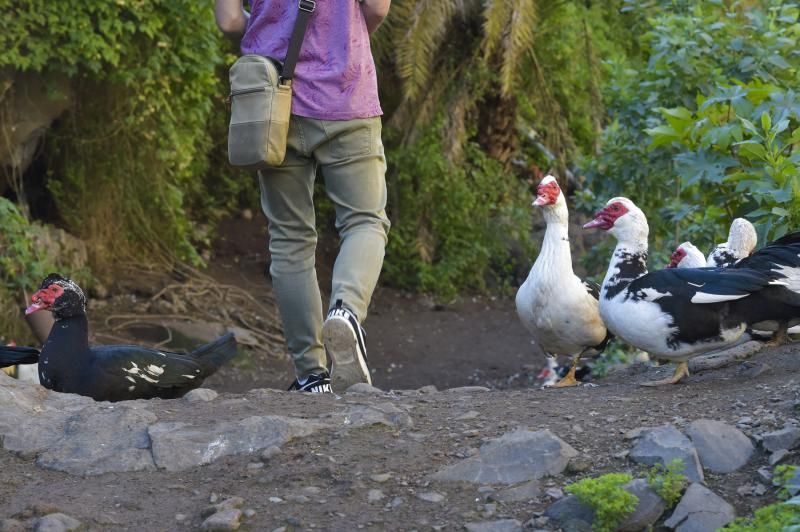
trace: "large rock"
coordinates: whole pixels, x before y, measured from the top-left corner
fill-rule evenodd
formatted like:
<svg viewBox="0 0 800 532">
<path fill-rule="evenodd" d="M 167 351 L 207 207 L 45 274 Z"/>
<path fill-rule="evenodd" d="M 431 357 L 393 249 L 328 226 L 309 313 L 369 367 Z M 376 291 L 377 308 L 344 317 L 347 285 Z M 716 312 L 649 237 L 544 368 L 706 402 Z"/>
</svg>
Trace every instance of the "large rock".
<svg viewBox="0 0 800 532">
<path fill-rule="evenodd" d="M 735 519 L 735 512 L 733 507 L 723 499 L 700 484 L 692 483 L 689 487 L 676 507 L 671 517 L 665 522 L 665 526 L 678 532 L 711 532 L 723 527 Z"/>
<path fill-rule="evenodd" d="M 674 459 L 682 459 L 684 466 L 683 472 L 691 482 L 704 482 L 704 477 L 697 452 L 690 440 L 672 425 L 668 424 L 660 427 L 644 431 L 629 455 L 635 462 L 651 466 L 659 463 L 667 465 Z"/>
<path fill-rule="evenodd" d="M 594 511 L 590 506 L 583 504 L 575 495 L 569 495 L 560 499 L 551 505 L 545 510 L 544 515 L 557 525 L 563 530 L 572 529 L 582 530 L 583 529 L 590 530 L 594 519 Z"/>
<path fill-rule="evenodd" d="M 252 416 L 237 422 L 223 422 L 212 425 L 193 426 L 180 422 L 168 422 L 151 425 L 148 430 L 152 443 L 152 453 L 156 466 L 171 471 L 179 471 L 210 463 L 223 456 L 242 454 L 251 454 L 273 446 L 278 447 L 293 438 L 307 436 L 322 428 L 321 424 L 309 420 L 289 418 L 278 416 Z"/>
<path fill-rule="evenodd" d="M 649 487 L 646 480 L 642 479 L 635 479 L 624 486 L 625 490 L 635 495 L 638 499 L 637 505 L 633 513 L 627 516 L 617 529 L 621 532 L 636 532 L 642 530 L 646 530 L 656 522 L 664 512 L 666 508 L 666 504 L 664 500 L 651 489 Z"/>
<path fill-rule="evenodd" d="M 686 433 L 694 445 L 703 467 L 715 473 L 729 473 L 737 470 L 742 467 L 748 462 L 754 451 L 754 446 L 746 435 L 734 427 L 719 421 L 707 419 L 703 419 L 692 422 L 686 430 Z"/>
<path fill-rule="evenodd" d="M 546 475 L 556 475 L 562 472 L 570 459 L 578 454 L 576 450 L 546 429 L 533 432 L 524 430 L 508 433 L 482 446 L 477 455 L 443 469 L 431 476 L 434 480 L 445 481 L 464 481 L 485 484 L 512 484 L 536 479 Z"/>
<path fill-rule="evenodd" d="M 147 410 L 125 406 L 104 407 L 96 409 L 87 409 L 68 418 L 64 426 L 62 436 L 47 450 L 40 455 L 37 462 L 40 466 L 79 475 L 96 475 L 111 472 L 154 470 L 155 466 L 149 447 L 150 442 L 146 428 L 157 420 L 156 416 Z"/>
<path fill-rule="evenodd" d="M 766 450 L 773 452 L 784 449 L 790 450 L 796 447 L 800 441 L 800 428 L 793 426 L 787 426 L 780 430 L 768 433 L 762 434 L 762 444 Z"/>
</svg>

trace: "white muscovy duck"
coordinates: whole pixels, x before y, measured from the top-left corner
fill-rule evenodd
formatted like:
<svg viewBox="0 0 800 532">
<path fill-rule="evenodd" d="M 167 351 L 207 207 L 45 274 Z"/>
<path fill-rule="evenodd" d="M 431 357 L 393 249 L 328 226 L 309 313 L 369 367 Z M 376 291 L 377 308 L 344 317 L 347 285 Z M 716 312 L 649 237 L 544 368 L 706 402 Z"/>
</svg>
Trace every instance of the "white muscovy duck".
<svg viewBox="0 0 800 532">
<path fill-rule="evenodd" d="M 597 354 L 604 348 L 609 338 L 606 327 L 600 317 L 598 307 L 599 285 L 585 282 L 573 273 L 568 231 L 568 211 L 564 196 L 555 178 L 548 175 L 539 184 L 533 205 L 541 207 L 547 226 L 540 252 L 526 280 L 517 292 L 515 300 L 518 314 L 522 322 L 552 362 L 556 355 L 567 355 L 572 357 L 572 364 L 568 373 L 554 386 L 559 387 L 578 385 L 575 374 L 578 361 L 583 354 Z"/>
<path fill-rule="evenodd" d="M 729 231 L 728 240 L 724 243 L 719 244 L 709 253 L 705 265 L 711 267 L 724 267 L 732 265 L 739 260 L 751 255 L 754 251 L 758 241 L 756 231 L 752 223 L 743 218 L 735 218 L 731 224 Z"/>
<path fill-rule="evenodd" d="M 766 320 L 787 320 L 800 315 L 800 242 L 778 242 L 761 250 L 750 258 L 728 268 L 664 269 L 648 273 L 646 266 L 649 228 L 644 214 L 630 199 L 619 197 L 608 201 L 606 205 L 585 228 L 599 228 L 610 232 L 618 241 L 602 286 L 600 298 L 600 314 L 610 331 L 630 344 L 658 358 L 679 362 L 672 378 L 643 384 L 648 385 L 675 384 L 688 375 L 688 358 L 733 345 L 741 340 L 749 325 Z"/>
<path fill-rule="evenodd" d="M 691 268 L 706 267 L 706 259 L 700 250 L 690 242 L 686 241 L 679 245 L 671 255 L 667 268 Z"/>
</svg>

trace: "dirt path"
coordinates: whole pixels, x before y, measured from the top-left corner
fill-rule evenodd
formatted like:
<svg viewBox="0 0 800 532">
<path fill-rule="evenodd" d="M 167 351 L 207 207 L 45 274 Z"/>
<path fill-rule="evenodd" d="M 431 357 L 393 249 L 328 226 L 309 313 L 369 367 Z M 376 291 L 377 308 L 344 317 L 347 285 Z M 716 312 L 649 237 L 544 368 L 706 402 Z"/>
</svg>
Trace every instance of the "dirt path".
<svg viewBox="0 0 800 532">
<path fill-rule="evenodd" d="M 410 389 L 432 384 L 441 389 L 466 385 L 491 383 L 495 387 L 516 387 L 528 385 L 543 364 L 543 357 L 520 324 L 511 298 L 467 297 L 445 306 L 435 306 L 431 300 L 387 288 L 377 288 L 365 325 L 367 346 L 374 384 L 381 389 Z M 265 251 L 264 221 L 258 216 L 252 221 L 230 220 L 221 226 L 222 239 L 217 243 L 211 274 L 221 281 L 257 290 L 268 287 L 269 283 L 264 274 L 267 258 Z M 267 359 L 258 366 L 226 368 L 207 382 L 221 391 L 239 392 L 258 387 L 285 389 L 294 377 L 288 360 Z M 318 258 L 320 281 L 324 291 L 329 284 L 332 249 L 322 248 Z"/>
</svg>

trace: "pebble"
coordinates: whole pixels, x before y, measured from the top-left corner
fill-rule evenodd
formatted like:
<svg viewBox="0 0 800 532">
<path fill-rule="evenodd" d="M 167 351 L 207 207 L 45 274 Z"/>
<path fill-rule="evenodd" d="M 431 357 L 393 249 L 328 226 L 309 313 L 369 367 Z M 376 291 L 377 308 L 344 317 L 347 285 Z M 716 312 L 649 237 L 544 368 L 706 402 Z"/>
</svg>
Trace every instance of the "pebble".
<svg viewBox="0 0 800 532">
<path fill-rule="evenodd" d="M 243 510 L 243 513 L 246 518 L 251 518 L 256 515 L 256 511 L 254 509 L 250 508 Z"/>
<path fill-rule="evenodd" d="M 188 392 L 188 393 L 183 396 L 183 400 L 190 402 L 208 402 L 213 400 L 218 397 L 218 393 L 213 390 L 205 388 L 198 388 Z"/>
<path fill-rule="evenodd" d="M 422 500 L 433 503 L 440 503 L 445 500 L 445 496 L 440 493 L 436 492 L 423 492 L 416 494 L 416 497 Z"/>
<path fill-rule="evenodd" d="M 266 448 L 261 452 L 260 457 L 261 461 L 269 461 L 273 457 L 281 452 L 280 447 L 273 445 Z"/>
<path fill-rule="evenodd" d="M 84 526 L 81 522 L 74 518 L 62 513 L 51 513 L 40 518 L 36 523 L 34 530 L 36 532 L 68 532 L 80 530 Z"/>
<path fill-rule="evenodd" d="M 458 421 L 467 420 L 478 418 L 480 414 L 476 411 L 472 410 L 453 418 Z"/>
<path fill-rule="evenodd" d="M 201 531 L 212 532 L 222 532 L 238 530 L 240 526 L 240 521 L 242 514 L 241 510 L 237 509 L 229 509 L 214 514 L 209 517 L 201 524 L 200 529 Z"/>
<path fill-rule="evenodd" d="M 275 496 L 273 496 L 268 498 L 268 500 L 273 503 L 280 503 L 284 502 L 282 498 Z"/>
<path fill-rule="evenodd" d="M 179 513 L 175 515 L 175 520 L 178 522 L 182 522 L 186 521 L 187 517 L 187 515 L 180 513 Z"/>
<path fill-rule="evenodd" d="M 391 502 L 387 504 L 388 509 L 389 508 L 396 508 L 400 506 L 405 503 L 405 499 L 402 497 L 397 497 L 393 498 Z"/>
<path fill-rule="evenodd" d="M 549 488 L 545 490 L 545 494 L 555 500 L 560 499 L 564 497 L 564 495 L 563 491 L 559 488 Z"/>
<path fill-rule="evenodd" d="M 372 503 L 377 502 L 386 498 L 382 490 L 376 489 L 370 489 L 368 493 L 367 498 L 368 502 Z"/>
<path fill-rule="evenodd" d="M 369 476 L 370 480 L 371 480 L 378 483 L 382 483 L 386 482 L 392 478 L 392 475 L 389 473 L 381 473 L 379 474 L 374 474 Z"/>
</svg>

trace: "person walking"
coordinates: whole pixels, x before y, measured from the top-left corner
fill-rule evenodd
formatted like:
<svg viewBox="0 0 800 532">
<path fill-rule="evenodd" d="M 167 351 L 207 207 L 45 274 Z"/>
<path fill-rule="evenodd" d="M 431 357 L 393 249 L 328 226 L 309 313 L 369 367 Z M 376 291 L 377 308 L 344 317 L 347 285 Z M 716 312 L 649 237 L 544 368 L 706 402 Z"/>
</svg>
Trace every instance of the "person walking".
<svg viewBox="0 0 800 532">
<path fill-rule="evenodd" d="M 262 209 L 269 222 L 270 273 L 287 343 L 297 375 L 289 390 L 316 392 L 343 391 L 356 382 L 371 383 L 362 324 L 380 273 L 390 224 L 386 214 L 386 163 L 381 137 L 381 109 L 378 97 L 376 72 L 368 38 L 388 14 L 391 0 L 301 0 L 301 6 L 313 8 L 292 81 L 293 95 L 286 157 L 282 164 L 258 172 Z M 298 0 L 252 0 L 249 13 L 243 8 L 242 0 L 215 0 L 215 19 L 222 33 L 241 39 L 241 53 L 284 58 L 298 11 Z M 318 169 L 322 174 L 327 195 L 335 205 L 335 225 L 341 240 L 332 275 L 331 297 L 324 323 L 322 301 L 315 266 L 316 233 L 313 191 Z"/>
</svg>

